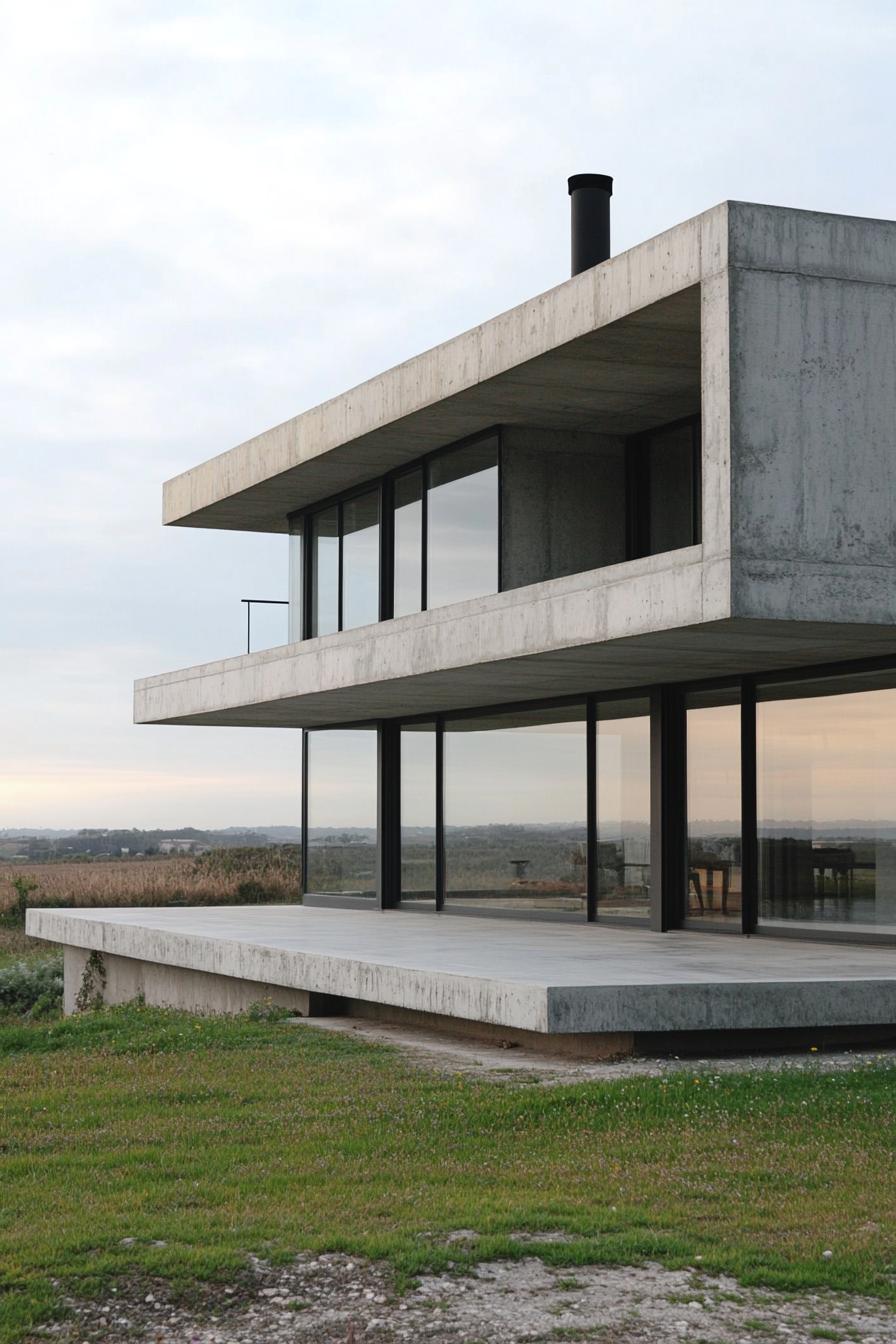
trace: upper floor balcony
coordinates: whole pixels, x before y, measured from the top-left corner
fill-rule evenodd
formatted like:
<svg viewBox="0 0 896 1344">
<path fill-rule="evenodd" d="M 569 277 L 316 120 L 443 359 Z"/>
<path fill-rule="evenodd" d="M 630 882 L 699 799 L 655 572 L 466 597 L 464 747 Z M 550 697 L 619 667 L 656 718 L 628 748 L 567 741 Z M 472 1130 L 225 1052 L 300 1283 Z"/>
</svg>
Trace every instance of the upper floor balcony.
<svg viewBox="0 0 896 1344">
<path fill-rule="evenodd" d="M 855 656 L 892 647 L 896 612 L 896 542 L 890 501 L 896 494 L 896 362 L 896 224 L 727 202 L 171 481 L 165 487 L 164 517 L 169 524 L 290 534 L 290 641 L 284 647 L 138 682 L 136 711 L 139 721 L 261 723 L 343 722 L 407 709 L 407 697 L 428 710 Z"/>
</svg>

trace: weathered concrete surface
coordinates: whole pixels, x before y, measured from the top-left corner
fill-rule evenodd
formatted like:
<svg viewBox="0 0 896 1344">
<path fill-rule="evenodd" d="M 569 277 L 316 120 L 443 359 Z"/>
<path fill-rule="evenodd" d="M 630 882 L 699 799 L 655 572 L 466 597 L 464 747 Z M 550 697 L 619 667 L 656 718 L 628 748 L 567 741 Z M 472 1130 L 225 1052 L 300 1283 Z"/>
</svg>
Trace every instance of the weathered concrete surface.
<svg viewBox="0 0 896 1344">
<path fill-rule="evenodd" d="M 182 909 L 30 910 L 27 919 L 27 933 L 65 945 L 255 982 L 538 1032 L 658 1032 L 896 1024 L 896 959 L 891 948 L 798 942 L 788 939 L 715 937 L 697 932 L 668 933 L 517 921 L 467 920 L 402 912 L 361 912 L 272 906 Z"/>
<path fill-rule="evenodd" d="M 693 413 L 699 403 L 700 281 L 725 268 L 727 257 L 727 206 L 720 205 L 332 399 L 165 483 L 163 517 L 168 524 L 285 532 L 286 512 L 372 478 L 437 447 L 498 424 L 630 434 Z"/>
<path fill-rule="evenodd" d="M 375 625 L 142 679 L 135 685 L 134 718 L 139 723 L 309 727 L 374 718 L 443 711 L 511 701 L 762 671 L 896 651 L 896 631 L 890 623 L 846 626 L 822 621 L 788 622 L 726 619 L 730 608 L 727 560 L 704 564 L 698 546 L 457 604 Z"/>
<path fill-rule="evenodd" d="M 168 1007 L 196 1013 L 233 1014 L 247 1011 L 252 1005 L 267 1002 L 291 1009 L 297 1016 L 307 1016 L 313 1011 L 312 996 L 305 990 L 254 981 L 103 952 L 103 979 L 101 985 L 92 974 L 89 978 L 88 995 L 96 992 L 107 1005 L 128 1003 L 138 998 L 153 1006 Z M 76 1012 L 90 952 L 82 947 L 67 945 L 64 949 L 64 1013 Z"/>
<path fill-rule="evenodd" d="M 502 422 L 519 445 L 539 432 L 612 434 L 644 427 L 677 399 L 681 414 L 702 406 L 702 545 L 644 560 L 609 564 L 617 537 L 595 536 L 597 569 L 534 583 L 570 563 L 562 544 L 552 547 L 566 498 L 552 511 L 541 472 L 519 447 L 519 498 L 506 501 L 508 578 L 526 588 L 241 659 L 230 659 L 137 682 L 134 715 L 138 722 L 309 725 L 780 668 L 896 651 L 896 224 L 730 202 L 559 286 L 554 290 L 168 484 L 168 521 L 208 526 L 281 527 L 288 508 L 365 478 L 469 431 Z M 545 524 L 528 557 L 517 542 L 534 510 Z M 611 495 L 618 485 L 616 466 L 603 463 Z"/>
</svg>

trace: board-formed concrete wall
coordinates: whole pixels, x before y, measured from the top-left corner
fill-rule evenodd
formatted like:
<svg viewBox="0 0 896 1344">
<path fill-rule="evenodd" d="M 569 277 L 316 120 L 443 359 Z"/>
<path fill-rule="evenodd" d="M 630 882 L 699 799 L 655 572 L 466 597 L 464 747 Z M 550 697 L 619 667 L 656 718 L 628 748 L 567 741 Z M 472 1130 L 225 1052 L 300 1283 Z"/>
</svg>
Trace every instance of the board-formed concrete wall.
<svg viewBox="0 0 896 1344">
<path fill-rule="evenodd" d="M 896 621 L 896 224 L 735 204 L 731 209 L 730 292 L 731 549 L 733 614 L 784 620 Z"/>
<path fill-rule="evenodd" d="M 501 467 L 502 479 L 502 582 L 505 590 L 622 562 L 626 557 L 625 494 L 625 440 L 619 436 L 580 433 L 509 426 L 502 431 Z"/>
</svg>

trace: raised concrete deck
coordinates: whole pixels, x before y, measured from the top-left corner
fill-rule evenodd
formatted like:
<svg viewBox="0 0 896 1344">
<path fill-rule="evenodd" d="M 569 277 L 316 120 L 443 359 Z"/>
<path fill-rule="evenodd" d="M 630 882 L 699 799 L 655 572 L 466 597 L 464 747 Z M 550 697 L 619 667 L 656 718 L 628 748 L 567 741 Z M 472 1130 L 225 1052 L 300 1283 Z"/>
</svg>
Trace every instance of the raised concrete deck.
<svg viewBox="0 0 896 1344">
<path fill-rule="evenodd" d="M 28 911 L 27 933 L 84 951 L 72 966 L 83 965 L 89 950 L 158 968 L 177 968 L 254 987 L 275 986 L 369 1003 L 539 1033 L 643 1033 L 896 1025 L 896 953 L 893 948 L 801 942 L 770 937 L 746 938 L 689 932 L 658 934 L 645 930 L 387 912 L 334 911 L 283 905 L 258 907 Z"/>
</svg>

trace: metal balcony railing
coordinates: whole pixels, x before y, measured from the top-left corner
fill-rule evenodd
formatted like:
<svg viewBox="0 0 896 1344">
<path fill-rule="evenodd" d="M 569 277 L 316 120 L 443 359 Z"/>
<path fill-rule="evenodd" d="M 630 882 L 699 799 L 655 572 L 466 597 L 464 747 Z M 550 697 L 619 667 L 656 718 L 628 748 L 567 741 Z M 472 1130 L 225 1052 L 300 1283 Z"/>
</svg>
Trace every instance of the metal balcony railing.
<svg viewBox="0 0 896 1344">
<path fill-rule="evenodd" d="M 288 600 L 263 599 L 244 599 L 240 602 L 246 605 L 247 611 L 247 653 L 251 653 L 251 614 L 253 605 L 276 605 L 289 606 Z"/>
</svg>

